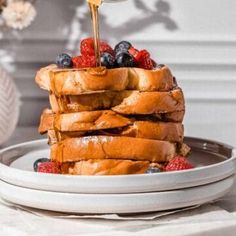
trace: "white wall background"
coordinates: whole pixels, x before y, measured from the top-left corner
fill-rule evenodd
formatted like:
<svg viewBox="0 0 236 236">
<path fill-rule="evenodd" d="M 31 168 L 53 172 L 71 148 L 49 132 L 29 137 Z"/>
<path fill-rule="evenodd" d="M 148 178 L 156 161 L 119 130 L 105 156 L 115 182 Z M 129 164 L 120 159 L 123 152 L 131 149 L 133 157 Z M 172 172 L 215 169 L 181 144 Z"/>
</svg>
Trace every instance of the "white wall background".
<svg viewBox="0 0 236 236">
<path fill-rule="evenodd" d="M 185 119 L 186 135 L 197 136 L 222 141 L 236 146 L 236 6 L 236 0 L 129 0 L 118 4 L 105 4 L 100 8 L 101 20 L 102 38 L 108 39 L 113 45 L 121 39 L 130 40 L 138 48 L 145 48 L 152 52 L 152 56 L 160 63 L 164 63 L 169 65 L 185 93 L 187 110 Z M 0 40 L 0 62 L 11 72 L 22 95 L 22 105 L 19 125 L 36 125 L 42 109 L 47 106 L 47 94 L 39 89 L 34 83 L 34 76 L 37 69 L 54 61 L 55 55 L 66 50 L 76 54 L 79 40 L 91 33 L 90 21 L 85 0 L 38 0 L 36 5 L 38 13 L 36 21 L 27 29 L 20 33 L 13 32 L 5 33 Z"/>
</svg>

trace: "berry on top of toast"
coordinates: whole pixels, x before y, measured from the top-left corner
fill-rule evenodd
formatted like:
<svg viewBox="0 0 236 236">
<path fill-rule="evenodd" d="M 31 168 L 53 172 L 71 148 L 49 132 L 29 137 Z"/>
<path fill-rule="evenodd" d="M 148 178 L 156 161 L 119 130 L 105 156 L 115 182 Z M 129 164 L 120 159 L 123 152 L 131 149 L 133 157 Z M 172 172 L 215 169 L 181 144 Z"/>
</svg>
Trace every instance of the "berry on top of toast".
<svg viewBox="0 0 236 236">
<path fill-rule="evenodd" d="M 126 41 L 122 41 L 117 44 L 113 49 L 108 43 L 104 41 L 100 41 L 100 57 L 101 65 L 109 69 L 121 67 L 136 67 L 148 70 L 154 69 L 157 65 L 155 61 L 151 58 L 150 53 L 145 49 L 141 50 L 135 49 L 130 42 Z M 59 68 L 85 68 L 96 67 L 96 62 L 94 44 L 94 38 L 85 38 L 80 43 L 80 51 L 81 55 L 76 56 L 72 57 L 65 53 L 58 55 L 56 59 L 56 63 Z"/>
</svg>

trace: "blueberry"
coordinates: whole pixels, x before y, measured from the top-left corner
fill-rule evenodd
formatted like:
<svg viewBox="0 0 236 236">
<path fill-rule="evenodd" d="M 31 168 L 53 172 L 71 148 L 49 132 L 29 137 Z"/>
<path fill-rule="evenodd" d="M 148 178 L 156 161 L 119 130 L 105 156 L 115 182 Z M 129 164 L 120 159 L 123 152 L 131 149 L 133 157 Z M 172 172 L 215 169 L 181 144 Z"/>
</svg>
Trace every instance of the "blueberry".
<svg viewBox="0 0 236 236">
<path fill-rule="evenodd" d="M 51 161 L 47 158 L 42 158 L 38 159 L 34 162 L 33 167 L 34 167 L 34 171 L 37 172 L 38 166 L 40 163 L 48 162 Z"/>
<path fill-rule="evenodd" d="M 163 64 L 159 64 L 155 67 L 159 69 L 160 69 L 166 66 Z"/>
<path fill-rule="evenodd" d="M 101 65 L 106 67 L 107 68 L 114 68 L 115 66 L 115 58 L 109 53 L 106 52 L 102 54 L 101 57 Z"/>
<path fill-rule="evenodd" d="M 68 68 L 72 67 L 72 59 L 68 54 L 62 53 L 63 54 L 59 54 L 56 59 L 56 63 L 59 68 Z"/>
<path fill-rule="evenodd" d="M 134 67 L 135 65 L 134 59 L 133 56 L 126 52 L 121 52 L 123 53 L 118 53 L 120 54 L 116 55 L 116 62 L 118 67 Z"/>
<path fill-rule="evenodd" d="M 158 173 L 162 171 L 158 168 L 156 167 L 149 167 L 145 173 L 150 174 L 154 173 Z"/>
<path fill-rule="evenodd" d="M 116 45 L 114 51 L 115 49 L 115 54 L 118 54 L 122 52 L 128 52 L 128 50 L 131 46 L 132 47 L 131 43 L 130 43 L 127 41 L 122 41 L 120 42 Z"/>
</svg>

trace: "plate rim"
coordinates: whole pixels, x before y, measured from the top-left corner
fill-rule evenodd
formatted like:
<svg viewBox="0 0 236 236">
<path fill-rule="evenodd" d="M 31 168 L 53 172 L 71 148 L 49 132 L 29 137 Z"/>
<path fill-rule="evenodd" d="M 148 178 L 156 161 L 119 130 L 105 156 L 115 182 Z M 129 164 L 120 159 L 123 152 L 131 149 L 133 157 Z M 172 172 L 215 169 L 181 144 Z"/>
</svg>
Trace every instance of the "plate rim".
<svg viewBox="0 0 236 236">
<path fill-rule="evenodd" d="M 231 190 L 234 185 L 235 179 L 235 175 L 230 176 L 217 182 L 207 184 L 202 186 L 193 187 L 185 189 L 181 189 L 170 191 L 143 193 L 112 194 L 90 194 L 68 193 L 49 191 L 39 190 L 26 188 L 8 183 L 4 181 L 0 180 L 0 185 L 7 185 L 7 187 L 24 191 L 27 193 L 40 194 L 49 194 L 50 198 L 54 197 L 54 198 L 58 197 L 57 200 L 66 196 L 68 201 L 68 198 L 76 198 L 75 204 L 70 203 L 68 208 L 68 205 L 64 203 L 61 209 L 55 209 L 56 203 L 58 201 L 53 201 L 53 203 L 55 202 L 54 206 L 46 207 L 45 205 L 48 200 L 43 198 L 43 202 L 37 199 L 30 202 L 23 204 L 22 201 L 27 202 L 26 199 L 22 200 L 22 196 L 18 197 L 18 202 L 11 199 L 16 199 L 18 195 L 10 194 L 8 192 L 8 198 L 6 198 L 6 192 L 3 191 L 9 191 L 4 188 L 0 189 L 0 193 L 2 198 L 6 200 L 15 204 L 22 205 L 27 207 L 31 207 L 36 209 L 40 209 L 52 211 L 72 213 L 93 214 L 135 213 L 148 212 L 168 210 L 192 206 L 198 204 L 203 204 L 219 198 L 223 196 Z M 130 198 L 135 197 L 135 199 L 140 198 L 146 197 L 151 197 L 152 201 L 148 201 L 148 204 L 153 204 L 153 197 L 157 198 L 158 194 L 163 200 L 166 195 L 171 195 L 165 203 L 160 202 L 165 205 L 170 204 L 171 207 L 163 208 L 159 202 L 159 209 L 155 208 L 154 210 L 151 206 L 147 207 L 147 205 L 143 204 L 146 208 L 144 211 L 141 207 L 139 208 L 143 210 L 134 210 L 134 206 L 128 206 L 128 203 L 124 207 L 124 202 L 118 206 L 114 205 L 114 207 L 105 207 L 110 210 L 110 212 L 106 212 L 96 205 L 92 206 L 88 204 L 87 208 L 90 208 L 90 212 L 85 211 L 86 206 L 82 204 L 82 211 L 80 202 L 80 210 L 78 210 L 78 204 L 76 209 L 73 208 L 74 211 L 69 210 L 73 206 L 78 203 L 78 199 L 87 199 L 87 202 L 92 202 L 89 200 L 100 198 L 98 200 L 99 202 L 109 198 L 114 198 L 110 201 L 113 202 L 119 197 L 122 202 L 126 197 Z M 193 200 L 189 199 L 189 194 L 193 195 L 193 191 L 197 190 L 204 193 L 198 197 L 196 196 Z M 211 187 L 217 189 L 218 193 L 214 192 L 214 194 L 210 191 L 206 191 L 206 187 Z M 179 196 L 187 196 L 185 201 L 176 201 L 179 199 L 183 199 Z M 177 196 L 177 200 L 173 203 L 173 196 L 175 193 Z M 133 209 L 128 211 L 123 209 L 127 206 Z M 223 189 L 218 187 L 221 183 L 225 188 Z M 41 203 L 40 207 L 36 207 L 35 200 L 39 206 Z M 107 201 L 106 203 L 103 202 L 103 204 L 99 203 L 97 204 L 107 205 Z M 174 204 L 179 205 L 173 208 L 173 204 Z M 116 210 L 120 207 L 124 210 Z M 9 196 L 14 196 L 12 197 L 9 201 Z M 171 198 L 172 202 L 168 202 Z M 52 202 L 52 198 L 51 200 L 48 202 Z M 60 206 L 62 204 L 60 200 Z M 21 202 L 19 202 L 19 197 Z M 67 207 L 67 210 L 64 209 Z M 160 200 L 158 200 L 155 204 Z"/>
<path fill-rule="evenodd" d="M 109 181 L 115 181 L 113 180 L 120 181 L 130 179 L 130 181 L 135 180 L 147 178 L 145 179 L 152 179 L 157 176 L 161 176 L 161 178 L 166 178 L 172 176 L 178 175 L 179 176 L 194 173 L 194 174 L 201 173 L 212 170 L 215 168 L 221 168 L 225 165 L 229 165 L 232 161 L 234 168 L 229 169 L 231 170 L 227 172 L 227 176 L 224 172 L 224 176 L 223 173 L 220 178 L 215 176 L 209 177 L 200 179 L 205 183 L 196 184 L 192 186 L 198 186 L 214 182 L 227 177 L 234 173 L 235 173 L 236 159 L 236 149 L 229 145 L 222 143 L 216 141 L 217 144 L 226 146 L 232 150 L 232 156 L 227 159 L 217 163 L 188 170 L 176 171 L 158 173 L 150 175 L 139 174 L 129 175 L 121 175 L 99 176 L 91 176 L 69 175 L 62 175 L 54 174 L 38 173 L 31 171 L 14 168 L 0 162 L 0 172 L 1 174 L 1 170 L 6 171 L 6 173 L 10 173 L 14 172 L 17 175 L 22 175 L 26 177 L 32 177 L 41 178 L 43 181 L 49 178 L 52 182 L 55 180 L 73 181 L 77 180 L 84 181 L 82 180 L 93 181 L 96 179 L 96 181 L 106 181 L 109 177 Z M 1 154 L 10 150 L 29 145 L 35 145 L 39 144 L 42 145 L 46 145 L 48 139 L 38 139 L 31 141 L 25 142 L 10 146 L 0 150 L 0 157 Z M 194 139 L 194 140 L 214 142 L 213 140 L 208 140 L 200 138 L 190 137 L 184 137 L 190 139 Z M 145 190 L 145 192 L 149 192 L 158 191 L 168 190 L 168 187 L 166 190 L 163 186 L 158 190 Z M 6 178 L 2 178 L 2 175 L 0 174 L 0 179 L 15 185 L 15 182 L 11 180 L 7 181 Z M 40 186 L 33 186 L 32 189 L 45 189 L 45 186 L 44 187 Z M 86 190 L 82 189 L 87 193 L 94 193 L 87 189 Z M 183 185 L 187 185 L 187 187 L 190 187 L 185 181 Z M 209 179 L 216 179 L 217 179 L 213 181 Z M 102 189 L 101 193 L 105 193 Z M 26 186 L 26 185 L 18 185 L 19 186 Z M 133 193 L 137 191 L 132 190 Z M 204 179 L 208 179 L 208 182 Z M 48 187 L 46 187 L 46 190 L 48 190 Z M 75 193 L 79 193 L 77 190 Z M 174 189 L 179 189 L 178 187 Z M 72 190 L 68 192 L 73 192 Z M 27 184 L 28 188 L 29 184 Z M 110 191 L 107 192 L 110 193 Z"/>
<path fill-rule="evenodd" d="M 232 149 L 232 156 L 225 160 L 218 163 L 213 164 L 205 166 L 201 166 L 196 168 L 178 171 L 162 172 L 158 173 L 154 173 L 151 175 L 169 175 L 179 173 L 183 173 L 194 172 L 197 170 L 202 169 L 200 170 L 208 169 L 212 167 L 220 166 L 223 163 L 231 162 L 232 160 L 236 159 L 236 150 L 233 146 L 216 141 L 208 139 L 197 138 L 189 136 L 185 136 L 185 138 L 201 140 L 218 143 L 216 144 L 227 146 L 227 147 Z M 47 139 L 38 139 L 30 141 L 29 141 L 9 146 L 0 150 L 0 155 L 5 152 L 19 147 L 31 144 L 35 144 L 39 143 L 43 144 L 44 142 L 47 143 Z M 104 175 L 95 175 L 97 176 L 89 175 L 65 175 L 74 178 L 79 178 L 83 177 L 94 178 L 94 177 L 99 178 L 107 178 L 108 176 Z M 108 175 L 112 178 L 123 177 L 127 177 L 127 175 Z M 13 168 L 21 172 L 28 172 L 37 174 L 37 172 Z M 58 176 L 62 176 L 58 174 L 43 173 L 39 173 L 43 175 Z M 3 164 L 0 159 L 0 166 L 4 166 L 4 167 L 12 169 L 12 168 L 7 165 Z M 143 174 L 133 174 L 128 176 L 135 176 L 143 176 Z"/>
</svg>

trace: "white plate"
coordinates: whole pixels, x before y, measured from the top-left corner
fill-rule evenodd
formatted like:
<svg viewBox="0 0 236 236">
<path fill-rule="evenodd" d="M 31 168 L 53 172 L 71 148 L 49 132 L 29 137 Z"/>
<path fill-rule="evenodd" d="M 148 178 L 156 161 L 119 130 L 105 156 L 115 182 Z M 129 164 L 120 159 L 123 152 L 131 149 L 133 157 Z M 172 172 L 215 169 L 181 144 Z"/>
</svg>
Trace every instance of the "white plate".
<svg viewBox="0 0 236 236">
<path fill-rule="evenodd" d="M 225 144 L 212 141 L 189 137 L 184 141 L 191 146 L 192 150 L 189 160 L 197 167 L 191 170 L 168 172 L 153 174 L 130 175 L 112 176 L 78 176 L 47 174 L 33 172 L 33 163 L 36 159 L 49 156 L 49 148 L 46 140 L 40 140 L 28 142 L 6 148 L 0 151 L 0 178 L 6 182 L 16 185 L 35 189 L 61 192 L 82 193 L 124 193 L 147 192 L 169 190 L 178 189 L 197 186 L 217 181 L 225 178 L 231 175 L 235 172 L 235 164 L 236 160 L 233 148 Z"/>
<path fill-rule="evenodd" d="M 45 191 L 23 188 L 0 181 L 0 194 L 4 199 L 14 203 L 30 207 L 54 211 L 73 213 L 89 213 L 94 214 L 117 213 L 136 213 L 158 211 L 167 210 L 191 206 L 199 204 L 202 204 L 221 197 L 230 190 L 234 182 L 234 175 L 223 180 L 213 183 L 207 185 L 184 189 L 180 190 L 161 192 L 144 193 L 124 194 L 88 194 L 66 193 Z"/>
</svg>

